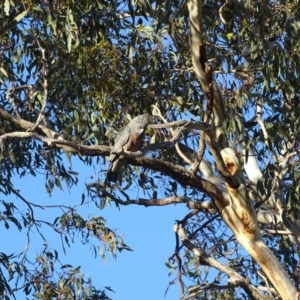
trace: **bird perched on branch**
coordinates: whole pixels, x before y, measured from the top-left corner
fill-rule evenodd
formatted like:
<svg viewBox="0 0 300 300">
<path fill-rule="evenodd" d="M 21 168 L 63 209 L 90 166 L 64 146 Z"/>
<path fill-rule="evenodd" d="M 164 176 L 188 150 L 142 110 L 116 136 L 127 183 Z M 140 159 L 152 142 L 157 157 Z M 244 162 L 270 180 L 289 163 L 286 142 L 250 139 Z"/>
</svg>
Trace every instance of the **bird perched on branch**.
<svg viewBox="0 0 300 300">
<path fill-rule="evenodd" d="M 140 150 L 143 144 L 144 138 L 144 133 L 148 125 L 155 122 L 156 118 L 148 114 L 144 114 L 136 117 L 131 120 L 129 124 L 123 127 L 118 133 L 116 137 L 112 152 L 108 160 L 112 162 L 111 163 L 108 169 L 105 182 L 116 182 L 120 170 L 126 163 L 129 158 L 123 157 L 125 156 L 113 154 L 113 152 L 123 150 L 125 151 L 136 152 Z"/>
</svg>

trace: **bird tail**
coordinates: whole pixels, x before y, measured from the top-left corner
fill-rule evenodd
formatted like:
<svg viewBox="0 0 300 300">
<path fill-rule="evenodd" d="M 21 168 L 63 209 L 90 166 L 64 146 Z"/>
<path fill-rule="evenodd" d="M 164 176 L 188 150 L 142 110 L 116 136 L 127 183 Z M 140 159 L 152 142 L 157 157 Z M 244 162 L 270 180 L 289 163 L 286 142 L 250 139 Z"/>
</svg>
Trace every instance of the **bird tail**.
<svg viewBox="0 0 300 300">
<path fill-rule="evenodd" d="M 113 168 L 113 163 L 111 163 L 109 167 L 106 175 L 105 184 L 107 184 L 109 182 L 116 182 L 118 177 L 118 173 L 112 170 Z"/>
</svg>

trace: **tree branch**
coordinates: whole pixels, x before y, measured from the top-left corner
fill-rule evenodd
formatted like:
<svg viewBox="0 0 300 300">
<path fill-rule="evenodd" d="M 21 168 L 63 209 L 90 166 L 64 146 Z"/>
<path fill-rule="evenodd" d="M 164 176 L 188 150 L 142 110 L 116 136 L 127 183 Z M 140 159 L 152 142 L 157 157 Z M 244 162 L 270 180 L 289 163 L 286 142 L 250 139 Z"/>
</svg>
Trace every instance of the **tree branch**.
<svg viewBox="0 0 300 300">
<path fill-rule="evenodd" d="M 209 146 L 210 146 L 210 150 L 215 159 L 218 170 L 223 177 L 226 182 L 232 187 L 237 188 L 239 185 L 238 181 L 233 177 L 229 173 L 224 163 L 223 159 L 221 155 L 221 149 L 216 141 L 214 131 L 212 127 L 208 123 L 202 122 L 197 122 L 193 120 L 182 120 L 179 121 L 162 124 L 149 125 L 149 127 L 154 128 L 164 128 L 176 126 L 182 126 L 182 132 L 187 131 L 194 129 L 199 130 L 203 130 L 206 134 L 206 140 Z"/>
<path fill-rule="evenodd" d="M 224 197 L 222 193 L 218 187 L 214 184 L 195 175 L 189 170 L 181 166 L 168 162 L 156 159 L 145 157 L 135 159 L 129 159 L 129 164 L 140 166 L 164 173 L 177 181 L 184 186 L 188 185 L 192 187 L 196 188 L 200 191 L 204 192 L 210 196 L 217 208 L 220 213 L 229 203 Z"/>
<path fill-rule="evenodd" d="M 193 253 L 199 264 L 206 265 L 215 268 L 221 272 L 225 273 L 229 277 L 228 281 L 235 287 L 239 286 L 243 288 L 248 295 L 254 299 L 261 300 L 271 300 L 272 298 L 266 296 L 260 293 L 258 289 L 249 283 L 248 279 L 243 277 L 233 269 L 230 267 L 220 263 L 218 261 L 204 253 L 189 240 L 185 234 L 183 228 L 176 224 L 174 226 L 174 231 L 178 234 L 182 241 L 185 246 Z"/>
<path fill-rule="evenodd" d="M 191 165 L 192 163 L 189 159 L 189 158 L 185 156 L 185 155 L 181 150 L 179 146 L 178 142 L 177 142 L 173 144 L 175 144 L 175 148 L 178 154 L 187 164 Z M 154 105 L 151 106 L 154 108 L 154 113 L 152 114 L 157 115 L 165 124 L 169 123 L 167 121 L 162 115 L 158 107 Z M 178 136 L 178 140 L 182 132 L 186 130 L 185 125 L 181 128 L 177 128 L 178 132 L 174 133 L 176 132 L 171 128 L 170 129 L 171 134 L 174 139 L 174 136 Z"/>
<path fill-rule="evenodd" d="M 228 25 L 229 23 L 224 19 L 223 15 L 223 11 L 225 7 L 229 4 L 229 0 L 225 0 L 224 4 L 220 7 L 219 12 L 219 16 L 221 21 L 224 25 Z"/>
<path fill-rule="evenodd" d="M 103 145 L 96 146 L 92 146 L 80 145 L 74 142 L 69 141 L 61 139 L 47 138 L 41 136 L 36 133 L 32 132 L 14 132 L 12 133 L 8 133 L 0 136 L 0 144 L 3 144 L 6 140 L 11 139 L 34 139 L 38 140 L 42 142 L 49 147 L 53 149 L 57 149 L 64 148 L 64 146 L 68 146 L 68 152 L 75 153 L 84 156 L 86 155 L 91 156 L 97 156 L 104 155 L 108 156 L 110 153 L 111 147 Z"/>
<path fill-rule="evenodd" d="M 98 189 L 100 187 L 101 194 L 100 196 L 104 197 L 108 197 L 117 204 L 124 205 L 124 206 L 129 205 L 141 205 L 146 207 L 157 206 L 165 206 L 174 204 L 185 203 L 188 208 L 192 209 L 199 210 L 213 214 L 215 214 L 216 210 L 214 204 L 210 202 L 200 202 L 194 201 L 187 197 L 183 196 L 174 196 L 165 198 L 157 199 L 143 199 L 145 198 L 131 199 L 123 200 L 119 199 L 110 193 L 105 190 L 103 186 L 99 186 L 97 183 L 87 184 L 87 188 L 90 189 L 94 187 Z"/>
</svg>

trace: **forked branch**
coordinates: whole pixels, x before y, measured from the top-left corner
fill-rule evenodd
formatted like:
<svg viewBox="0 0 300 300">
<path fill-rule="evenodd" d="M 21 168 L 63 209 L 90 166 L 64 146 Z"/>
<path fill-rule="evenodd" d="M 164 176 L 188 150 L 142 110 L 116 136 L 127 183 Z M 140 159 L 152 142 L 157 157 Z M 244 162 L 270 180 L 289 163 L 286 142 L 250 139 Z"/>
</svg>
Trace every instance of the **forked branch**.
<svg viewBox="0 0 300 300">
<path fill-rule="evenodd" d="M 193 242 L 188 239 L 182 227 L 177 224 L 174 225 L 174 230 L 179 236 L 182 242 L 185 246 L 188 249 L 192 252 L 200 265 L 204 265 L 209 266 L 215 268 L 221 272 L 226 274 L 229 278 L 228 281 L 232 287 L 242 287 L 248 295 L 250 297 L 253 299 L 262 300 L 271 300 L 272 298 L 266 296 L 260 293 L 258 289 L 254 286 L 250 284 L 248 279 L 243 277 L 232 268 L 221 263 L 216 260 L 210 256 L 206 254 L 193 244 Z M 189 298 L 184 298 L 187 299 Z"/>
</svg>

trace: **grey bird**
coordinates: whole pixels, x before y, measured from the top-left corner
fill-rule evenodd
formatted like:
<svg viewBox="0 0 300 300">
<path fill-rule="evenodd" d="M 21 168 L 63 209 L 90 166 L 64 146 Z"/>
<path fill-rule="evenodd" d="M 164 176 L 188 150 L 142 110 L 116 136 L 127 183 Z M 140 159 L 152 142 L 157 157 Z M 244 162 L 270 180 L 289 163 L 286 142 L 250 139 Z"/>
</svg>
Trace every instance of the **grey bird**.
<svg viewBox="0 0 300 300">
<path fill-rule="evenodd" d="M 144 134 L 146 127 L 150 124 L 155 123 L 156 117 L 150 116 L 147 112 L 146 114 L 140 115 L 132 119 L 129 124 L 123 127 L 118 133 L 116 137 L 112 152 L 122 150 L 133 152 L 136 152 L 140 150 L 143 144 L 144 140 Z M 124 156 L 120 155 L 111 154 L 108 160 L 112 162 L 111 163 L 108 169 L 105 182 L 116 182 L 120 170 L 126 163 L 128 159 Z"/>
</svg>

